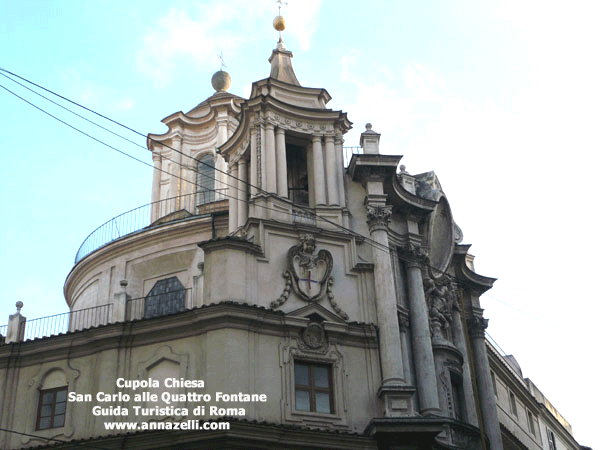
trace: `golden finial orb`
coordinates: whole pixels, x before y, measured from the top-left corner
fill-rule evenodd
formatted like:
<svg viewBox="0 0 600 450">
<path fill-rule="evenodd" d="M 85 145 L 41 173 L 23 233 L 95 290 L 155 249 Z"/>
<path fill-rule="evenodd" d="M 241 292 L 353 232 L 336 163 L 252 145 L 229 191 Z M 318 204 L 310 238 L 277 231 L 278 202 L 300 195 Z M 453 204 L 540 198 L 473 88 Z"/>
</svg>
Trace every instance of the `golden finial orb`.
<svg viewBox="0 0 600 450">
<path fill-rule="evenodd" d="M 285 20 L 283 16 L 279 15 L 277 16 L 276 16 L 273 22 L 273 26 L 275 29 L 276 30 L 280 32 L 284 30 L 285 28 Z"/>
</svg>

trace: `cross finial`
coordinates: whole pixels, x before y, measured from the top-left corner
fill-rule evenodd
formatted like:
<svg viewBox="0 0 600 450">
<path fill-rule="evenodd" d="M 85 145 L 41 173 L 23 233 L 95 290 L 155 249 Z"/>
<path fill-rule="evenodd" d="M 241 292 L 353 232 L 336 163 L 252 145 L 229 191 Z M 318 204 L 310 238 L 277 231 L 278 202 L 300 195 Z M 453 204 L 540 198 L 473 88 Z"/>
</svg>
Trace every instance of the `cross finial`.
<svg viewBox="0 0 600 450">
<path fill-rule="evenodd" d="M 219 59 L 221 66 L 221 70 L 225 67 L 227 67 L 224 60 L 223 54 L 222 50 L 220 54 L 217 54 L 217 56 Z"/>
<path fill-rule="evenodd" d="M 281 15 L 281 9 L 282 5 L 286 5 L 289 3 L 282 1 L 284 0 L 276 0 L 276 3 L 278 3 L 278 15 Z"/>
</svg>

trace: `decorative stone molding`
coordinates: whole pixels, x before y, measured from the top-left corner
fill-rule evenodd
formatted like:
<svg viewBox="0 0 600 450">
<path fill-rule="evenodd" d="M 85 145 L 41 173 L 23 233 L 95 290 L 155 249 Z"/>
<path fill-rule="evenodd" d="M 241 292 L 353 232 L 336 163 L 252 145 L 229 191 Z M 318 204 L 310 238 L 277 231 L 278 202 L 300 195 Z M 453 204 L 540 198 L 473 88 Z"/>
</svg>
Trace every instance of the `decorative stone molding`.
<svg viewBox="0 0 600 450">
<path fill-rule="evenodd" d="M 475 316 L 475 315 L 467 319 L 467 323 L 470 335 L 473 337 L 484 338 L 485 336 L 485 330 L 488 326 L 489 320 L 481 316 Z"/>
<path fill-rule="evenodd" d="M 390 217 L 392 213 L 392 205 L 382 206 L 366 205 L 367 211 L 367 221 L 369 228 L 370 232 L 378 230 L 387 230 L 387 227 L 390 221 Z"/>
<path fill-rule="evenodd" d="M 303 300 L 309 302 L 317 302 L 325 295 L 336 313 L 345 320 L 349 319 L 349 315 L 341 309 L 335 300 L 332 287 L 334 280 L 330 275 L 333 267 L 333 258 L 330 252 L 324 249 L 320 250 L 316 255 L 314 254 L 316 246 L 314 236 L 310 234 L 303 234 L 299 236 L 300 244 L 294 246 L 289 249 L 287 257 L 288 263 L 288 269 L 282 275 L 285 280 L 285 285 L 282 293 L 278 299 L 271 302 L 270 307 L 276 310 L 287 301 L 292 290 Z"/>
<path fill-rule="evenodd" d="M 299 424 L 314 425 L 316 419 L 320 428 L 341 429 L 348 429 L 347 417 L 348 407 L 348 400 L 352 394 L 348 389 L 347 380 L 348 376 L 342 354 L 335 345 L 328 345 L 325 350 L 318 352 L 308 350 L 306 344 L 301 341 L 280 345 L 280 362 L 282 379 L 282 409 L 284 422 L 290 424 Z M 327 365 L 331 367 L 334 407 L 333 413 L 327 414 L 299 411 L 295 409 L 294 361 Z"/>
<path fill-rule="evenodd" d="M 336 313 L 345 320 L 348 320 L 349 318 L 348 314 L 343 311 L 338 305 L 336 301 L 334 300 L 334 296 L 332 290 L 333 281 L 333 277 L 330 277 L 328 281 L 327 282 L 327 296 L 329 300 L 331 305 Z"/>
<path fill-rule="evenodd" d="M 418 267 L 427 266 L 429 263 L 429 259 L 424 249 L 423 248 L 412 243 L 406 245 L 398 248 L 398 257 L 406 263 L 408 268 L 414 267 Z"/>
<path fill-rule="evenodd" d="M 333 264 L 333 258 L 329 251 L 322 249 L 316 255 L 314 254 L 316 246 L 314 236 L 310 234 L 302 234 L 300 237 L 300 244 L 291 247 L 288 252 L 288 270 L 294 292 L 303 300 L 310 302 L 318 301 L 323 295 L 327 288 Z"/>
<path fill-rule="evenodd" d="M 72 360 L 64 360 L 41 364 L 37 372 L 28 380 L 26 389 L 24 394 L 28 399 L 26 409 L 26 413 L 27 417 L 33 418 L 37 417 L 37 410 L 39 403 L 39 399 L 40 391 L 45 388 L 56 387 L 61 386 L 44 386 L 46 380 L 49 375 L 58 373 L 66 384 L 68 391 L 73 392 L 77 391 L 78 383 L 82 381 L 80 378 L 81 372 L 81 368 L 72 367 Z M 29 446 L 32 444 L 47 443 L 46 438 L 58 438 L 62 439 L 72 437 L 75 431 L 75 418 L 74 414 L 67 413 L 65 417 L 65 422 L 63 427 L 40 430 L 35 430 L 35 420 L 31 420 L 26 424 L 25 431 L 32 434 L 21 436 L 21 444 Z M 34 432 L 37 436 L 33 435 Z"/>
<path fill-rule="evenodd" d="M 271 120 L 278 126 L 280 126 L 286 129 L 307 134 L 312 134 L 316 132 L 327 132 L 334 133 L 334 126 L 330 123 L 320 123 L 303 120 L 294 119 L 294 118 L 277 114 L 271 115 Z"/>
<path fill-rule="evenodd" d="M 408 314 L 399 311 L 398 318 L 400 330 L 402 332 L 408 332 L 410 327 L 410 320 Z"/>
<path fill-rule="evenodd" d="M 284 290 L 280 297 L 276 300 L 271 302 L 270 305 L 271 308 L 276 309 L 286 302 L 289 296 L 291 290 L 292 284 L 292 276 L 290 271 L 285 271 L 282 275 L 285 279 L 285 285 Z"/>
<path fill-rule="evenodd" d="M 301 332 L 302 339 L 299 343 L 299 348 L 305 351 L 312 351 L 320 353 L 326 353 L 328 349 L 328 341 L 323 327 L 320 323 L 312 322 Z"/>
<path fill-rule="evenodd" d="M 451 324 L 453 320 L 452 314 L 453 310 L 457 308 L 457 294 L 452 285 L 451 278 L 447 275 L 442 275 L 441 277 L 435 278 L 431 276 L 424 277 L 423 281 L 426 299 L 429 311 L 430 324 L 433 340 L 445 340 L 452 342 Z"/>
</svg>

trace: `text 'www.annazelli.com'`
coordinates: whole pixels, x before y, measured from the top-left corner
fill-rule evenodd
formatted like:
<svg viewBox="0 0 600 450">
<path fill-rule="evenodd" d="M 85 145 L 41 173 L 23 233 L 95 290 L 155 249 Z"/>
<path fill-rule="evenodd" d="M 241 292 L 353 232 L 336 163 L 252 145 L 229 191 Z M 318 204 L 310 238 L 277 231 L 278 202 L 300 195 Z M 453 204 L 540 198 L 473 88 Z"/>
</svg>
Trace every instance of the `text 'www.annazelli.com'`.
<svg viewBox="0 0 600 450">
<path fill-rule="evenodd" d="M 230 430 L 230 422 L 205 422 L 198 420 L 186 420 L 188 421 L 176 422 L 104 422 L 105 429 L 108 430 L 203 430 L 207 431 L 220 430 Z"/>
</svg>

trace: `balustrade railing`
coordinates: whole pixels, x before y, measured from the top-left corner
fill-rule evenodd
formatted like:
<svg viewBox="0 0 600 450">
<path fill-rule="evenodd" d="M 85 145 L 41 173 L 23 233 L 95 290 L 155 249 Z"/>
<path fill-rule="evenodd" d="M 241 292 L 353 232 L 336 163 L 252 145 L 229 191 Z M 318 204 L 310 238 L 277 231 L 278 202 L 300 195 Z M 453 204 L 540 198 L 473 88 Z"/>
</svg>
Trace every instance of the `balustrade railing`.
<svg viewBox="0 0 600 450">
<path fill-rule="evenodd" d="M 216 190 L 206 190 L 161 200 L 141 206 L 121 214 L 113 218 L 101 225 L 88 236 L 81 245 L 75 257 L 75 264 L 89 254 L 101 247 L 120 238 L 140 231 L 148 227 L 161 218 L 185 209 L 190 215 L 201 215 L 213 213 L 217 201 L 227 199 L 227 189 L 218 189 Z"/>
<path fill-rule="evenodd" d="M 34 319 L 25 321 L 24 340 L 29 340 L 53 336 L 70 332 L 83 330 L 107 324 L 111 322 L 112 314 L 112 303 L 98 306 Z M 8 325 L 0 327 L 1 340 L 6 336 L 8 329 Z"/>
</svg>

